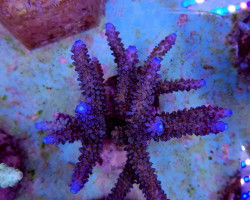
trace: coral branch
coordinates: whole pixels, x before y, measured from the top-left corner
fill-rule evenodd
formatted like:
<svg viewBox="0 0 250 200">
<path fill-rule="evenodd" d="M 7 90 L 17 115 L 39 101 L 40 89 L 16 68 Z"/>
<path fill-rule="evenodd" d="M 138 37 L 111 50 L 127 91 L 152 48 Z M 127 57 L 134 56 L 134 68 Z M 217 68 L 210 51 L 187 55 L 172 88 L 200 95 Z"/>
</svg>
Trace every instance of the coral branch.
<svg viewBox="0 0 250 200">
<path fill-rule="evenodd" d="M 132 165 L 132 169 L 134 169 L 136 175 L 138 175 L 138 179 L 139 187 L 142 191 L 147 200 L 154 199 L 160 200 L 164 200 L 166 199 L 166 195 L 162 189 L 161 186 L 161 182 L 157 180 L 157 176 L 155 174 L 155 170 L 156 169 L 152 168 L 152 164 L 149 160 L 149 154 L 143 146 L 134 146 L 130 145 L 128 149 L 128 158 L 131 162 L 133 166 Z"/>
<path fill-rule="evenodd" d="M 133 73 L 135 69 L 134 66 L 139 62 L 136 47 L 132 46 L 128 46 L 130 47 L 124 52 L 125 57 L 124 60 L 124 64 L 122 67 L 118 68 L 117 87 L 117 93 L 115 99 L 117 103 L 116 110 L 119 111 L 119 115 L 120 119 L 125 119 L 125 113 L 128 109 L 128 99 L 130 88 L 129 88 L 133 83 Z"/>
<path fill-rule="evenodd" d="M 162 60 L 164 58 L 162 58 L 172 47 L 175 43 L 177 35 L 174 33 L 171 34 L 164 39 L 156 46 L 155 47 L 152 51 L 150 55 L 147 60 L 149 61 L 155 57 L 157 57 Z"/>
<path fill-rule="evenodd" d="M 93 65 L 95 69 L 95 77 L 97 81 L 96 82 L 95 91 L 97 95 L 99 95 L 100 100 L 98 102 L 96 99 L 97 103 L 97 104 L 94 106 L 98 108 L 98 110 L 101 114 L 105 114 L 106 112 L 106 106 L 105 95 L 104 80 L 103 75 L 103 71 L 99 62 L 97 58 L 93 57 L 91 60 L 91 62 Z"/>
<path fill-rule="evenodd" d="M 157 57 L 161 60 L 163 59 L 162 57 L 170 50 L 175 43 L 175 42 L 177 35 L 174 33 L 171 34 L 167 36 L 161 41 L 160 42 L 157 46 L 155 46 L 151 53 L 148 57 L 145 63 L 147 63 L 153 59 L 153 58 Z M 137 72 L 139 75 L 143 71 L 146 66 L 145 65 L 143 66 L 138 68 Z"/>
<path fill-rule="evenodd" d="M 126 194 L 129 192 L 135 182 L 136 177 L 132 168 L 132 165 L 128 162 L 126 162 L 126 164 L 122 172 L 119 176 L 117 183 L 116 183 L 114 188 L 112 188 L 111 192 L 108 196 L 106 200 L 114 200 L 125 199 Z"/>
<path fill-rule="evenodd" d="M 156 91 L 155 89 L 155 94 L 158 95 L 166 93 L 170 93 L 180 91 L 185 91 L 183 90 L 189 91 L 192 89 L 196 90 L 206 85 L 206 84 L 205 80 L 201 79 L 202 80 L 186 79 L 188 80 L 181 79 L 179 80 L 172 81 L 168 81 L 166 80 L 157 82 Z"/>
<path fill-rule="evenodd" d="M 219 120 L 225 117 L 231 116 L 233 112 L 229 109 L 219 108 L 210 106 L 206 107 L 202 106 L 200 107 L 188 109 L 180 110 L 176 111 L 178 112 L 166 113 L 163 112 L 160 116 L 162 119 L 164 131 L 162 134 L 158 135 L 152 134 L 152 130 L 150 133 L 152 137 L 153 135 L 154 140 L 158 141 L 159 139 L 165 141 L 169 140 L 172 138 L 179 138 L 186 135 L 190 135 L 194 134 L 197 136 L 203 136 L 207 135 L 211 133 L 217 134 L 226 130 L 228 126 L 227 124 Z"/>
<path fill-rule="evenodd" d="M 60 143 L 65 144 L 67 141 L 71 143 L 80 139 L 80 137 L 77 133 L 78 133 L 80 129 L 79 125 L 77 125 L 76 120 L 74 117 L 61 113 L 56 112 L 54 115 L 54 121 L 36 123 L 36 129 L 50 132 L 50 134 L 43 138 L 43 142 L 46 144 L 58 144 Z"/>
<path fill-rule="evenodd" d="M 132 122 L 134 119 L 134 121 L 138 119 L 138 115 L 141 118 L 148 115 L 150 106 L 153 102 L 152 103 L 153 99 L 152 100 L 151 96 L 156 85 L 156 81 L 161 77 L 157 73 L 160 69 L 160 61 L 161 60 L 156 57 L 155 58 L 148 62 L 146 67 L 143 71 L 140 79 L 136 85 L 136 93 L 132 94 L 132 103 L 130 107 L 130 112 L 126 112 L 128 120 L 132 115 Z"/>
<path fill-rule="evenodd" d="M 90 174 L 91 175 L 92 174 L 92 170 L 95 165 L 95 163 L 98 159 L 100 154 L 100 151 L 102 147 L 102 144 L 92 144 L 94 145 L 90 145 L 80 148 L 80 150 L 81 154 L 78 159 L 81 162 L 76 163 L 76 165 L 74 169 L 74 173 L 72 174 L 71 187 L 70 189 L 71 193 L 75 194 L 80 191 L 88 180 Z"/>
<path fill-rule="evenodd" d="M 113 24 L 109 23 L 107 23 L 105 27 L 106 28 L 106 32 L 105 35 L 107 36 L 107 40 L 109 43 L 110 49 L 113 51 L 112 56 L 113 54 L 115 58 L 115 62 L 118 66 L 118 70 L 121 66 L 122 68 L 124 53 L 125 49 L 124 48 L 120 38 L 118 37 L 119 33 L 120 32 L 116 31 L 115 26 Z"/>
<path fill-rule="evenodd" d="M 90 58 L 88 54 L 88 51 L 85 44 L 81 40 L 77 40 L 74 44 L 71 50 L 73 54 L 72 59 L 74 60 L 73 64 L 76 68 L 75 69 L 80 77 L 76 80 L 80 80 L 80 89 L 83 90 L 82 94 L 85 98 L 85 102 L 92 105 L 97 111 L 98 109 L 100 113 L 104 111 L 102 110 L 105 106 L 104 86 L 102 81 L 103 81 L 102 75 L 103 75 L 101 67 L 97 59 L 95 58 L 92 59 L 92 63 L 90 62 Z"/>
</svg>

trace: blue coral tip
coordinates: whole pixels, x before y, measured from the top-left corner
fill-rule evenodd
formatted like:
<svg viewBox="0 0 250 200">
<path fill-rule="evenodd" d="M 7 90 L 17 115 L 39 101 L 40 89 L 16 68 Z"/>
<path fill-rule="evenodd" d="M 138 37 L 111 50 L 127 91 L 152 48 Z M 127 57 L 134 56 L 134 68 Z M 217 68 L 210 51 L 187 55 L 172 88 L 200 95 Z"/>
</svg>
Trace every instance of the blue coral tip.
<svg viewBox="0 0 250 200">
<path fill-rule="evenodd" d="M 217 129 L 221 132 L 227 130 L 228 128 L 228 124 L 223 122 L 218 122 L 216 125 Z"/>
<path fill-rule="evenodd" d="M 39 130 L 43 130 L 44 124 L 43 126 L 43 122 L 37 122 L 39 123 L 35 123 L 35 128 Z"/>
<path fill-rule="evenodd" d="M 177 36 L 177 34 L 176 33 L 172 33 L 172 35 L 175 39 Z"/>
<path fill-rule="evenodd" d="M 84 103 L 80 102 L 76 107 L 75 112 L 78 113 L 82 113 L 83 114 L 84 112 L 85 114 L 88 108 L 88 106 Z"/>
<path fill-rule="evenodd" d="M 70 191 L 72 194 L 76 194 L 79 190 L 79 187 L 75 186 L 77 185 L 72 185 L 70 189 Z"/>
<path fill-rule="evenodd" d="M 70 191 L 72 194 L 76 194 L 77 193 L 74 189 L 70 189 Z"/>
<path fill-rule="evenodd" d="M 242 195 L 242 199 L 244 200 L 248 198 L 248 197 L 247 193 L 243 193 Z"/>
<path fill-rule="evenodd" d="M 226 116 L 232 116 L 232 114 L 233 114 L 231 109 L 228 109 L 226 113 Z"/>
<path fill-rule="evenodd" d="M 114 28 L 114 25 L 112 23 L 108 22 L 107 24 L 106 22 L 105 28 L 107 29 Z"/>
<path fill-rule="evenodd" d="M 130 51 L 136 51 L 136 46 L 129 46 L 128 49 Z"/>
<path fill-rule="evenodd" d="M 206 85 L 206 81 L 205 80 L 201 80 L 201 86 L 205 86 Z"/>
<path fill-rule="evenodd" d="M 228 128 L 228 123 L 225 123 L 224 125 L 225 129 L 223 130 L 227 130 Z"/>
<path fill-rule="evenodd" d="M 79 46 L 84 44 L 85 43 L 81 40 L 76 40 L 78 41 L 75 41 L 74 45 Z"/>
<path fill-rule="evenodd" d="M 50 137 L 46 136 L 43 138 L 43 143 L 45 144 L 49 144 L 53 141 L 52 140 Z"/>
<path fill-rule="evenodd" d="M 154 57 L 152 60 L 152 61 L 157 63 L 160 64 L 161 60 L 157 57 Z"/>
</svg>

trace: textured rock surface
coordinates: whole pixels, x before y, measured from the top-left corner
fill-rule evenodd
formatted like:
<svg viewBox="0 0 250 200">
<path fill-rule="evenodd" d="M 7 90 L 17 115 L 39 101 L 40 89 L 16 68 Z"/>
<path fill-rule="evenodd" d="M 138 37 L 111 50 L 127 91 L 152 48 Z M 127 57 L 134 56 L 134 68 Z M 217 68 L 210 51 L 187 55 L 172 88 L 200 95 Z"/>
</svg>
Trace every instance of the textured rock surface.
<svg viewBox="0 0 250 200">
<path fill-rule="evenodd" d="M 250 82 L 250 47 L 250 10 L 246 10 L 246 11 L 233 15 L 232 18 L 233 23 L 232 25 L 232 29 L 228 35 L 227 41 L 230 45 L 231 51 L 231 58 L 232 62 L 237 68 L 240 78 L 241 78 L 249 84 Z"/>
<path fill-rule="evenodd" d="M 41 1 L 23 0 L 1 0 L 0 3 L 1 10 L 0 15 L 0 20 L 3 25 L 19 39 L 20 39 L 25 46 L 30 49 L 36 48 L 58 40 L 65 37 L 96 26 L 100 22 L 100 18 L 104 13 L 106 0 L 45 0 Z"/>
</svg>

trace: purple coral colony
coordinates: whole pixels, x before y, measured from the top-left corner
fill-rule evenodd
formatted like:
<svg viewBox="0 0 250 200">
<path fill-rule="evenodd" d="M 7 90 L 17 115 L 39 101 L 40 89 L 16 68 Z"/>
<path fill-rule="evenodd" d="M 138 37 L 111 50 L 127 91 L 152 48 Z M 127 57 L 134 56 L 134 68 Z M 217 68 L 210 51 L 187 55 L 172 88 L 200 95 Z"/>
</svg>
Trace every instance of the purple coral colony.
<svg viewBox="0 0 250 200">
<path fill-rule="evenodd" d="M 139 62 L 135 45 L 125 49 L 113 24 L 107 22 L 106 27 L 106 35 L 117 65 L 117 75 L 110 78 L 104 82 L 102 68 L 96 57 L 90 58 L 85 44 L 80 40 L 76 41 L 71 49 L 73 62 L 78 75 L 79 84 L 84 98 L 84 102 L 80 101 L 75 110 L 75 117 L 61 113 L 56 113 L 54 121 L 42 122 L 36 124 L 36 129 L 47 131 L 51 133 L 42 139 L 45 144 L 73 143 L 75 141 L 80 140 L 82 144 L 80 150 L 81 154 L 78 163 L 76 163 L 72 177 L 70 190 L 74 195 L 83 188 L 100 156 L 103 146 L 103 140 L 109 138 L 117 145 L 123 146 L 127 153 L 127 158 L 126 163 L 115 185 L 106 199 L 112 200 L 125 199 L 126 194 L 130 191 L 134 183 L 138 184 L 146 199 L 161 200 L 166 200 L 167 196 L 161 187 L 161 183 L 157 178 L 147 150 L 148 142 L 153 139 L 155 141 L 167 141 L 173 138 L 179 138 L 186 135 L 204 136 L 212 133 L 216 134 L 227 129 L 227 123 L 220 121 L 223 118 L 232 115 L 232 111 L 228 109 L 209 106 L 202 106 L 194 108 L 175 111 L 171 113 L 159 111 L 159 95 L 161 94 L 200 88 L 207 83 L 203 80 L 190 80 L 162 81 L 159 74 L 157 73 L 160 69 L 163 57 L 171 48 L 174 44 L 177 37 L 175 33 L 171 34 L 161 41 L 152 51 L 142 66 L 135 67 Z"/>
</svg>

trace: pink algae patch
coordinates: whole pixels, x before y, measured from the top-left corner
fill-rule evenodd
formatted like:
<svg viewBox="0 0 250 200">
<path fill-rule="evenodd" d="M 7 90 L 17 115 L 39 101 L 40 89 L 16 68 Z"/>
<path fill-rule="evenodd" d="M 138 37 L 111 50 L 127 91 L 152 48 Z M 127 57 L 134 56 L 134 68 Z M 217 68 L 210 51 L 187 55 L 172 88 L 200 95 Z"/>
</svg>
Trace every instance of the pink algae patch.
<svg viewBox="0 0 250 200">
<path fill-rule="evenodd" d="M 71 85 L 76 85 L 76 80 L 74 78 L 70 77 L 64 77 L 65 82 Z M 78 87 L 77 90 L 78 92 Z"/>
<path fill-rule="evenodd" d="M 221 149 L 222 149 L 223 154 L 221 158 L 222 158 L 222 159 L 227 161 L 229 157 L 229 155 L 230 145 L 228 144 L 223 144 Z"/>
<path fill-rule="evenodd" d="M 187 22 L 188 22 L 188 16 L 185 14 L 181 14 L 179 18 L 178 19 L 177 24 L 179 27 L 184 28 L 185 27 Z"/>
<path fill-rule="evenodd" d="M 63 57 L 60 57 L 58 62 L 61 64 L 68 64 L 69 62 L 67 58 L 62 56 Z"/>
<path fill-rule="evenodd" d="M 195 31 L 191 31 L 190 34 L 190 38 L 185 40 L 185 42 L 191 44 L 189 45 L 193 45 L 195 42 L 195 37 L 197 34 L 197 32 Z"/>
<path fill-rule="evenodd" d="M 209 190 L 209 199 L 217 199 L 217 192 L 213 191 L 210 192 Z"/>
<path fill-rule="evenodd" d="M 186 61 L 191 58 L 197 55 L 198 52 L 195 50 L 189 50 L 191 51 L 186 51 L 183 57 L 185 61 Z"/>
<path fill-rule="evenodd" d="M 107 171 L 109 171 L 117 169 L 122 169 L 125 164 L 126 160 L 127 160 L 126 153 L 127 152 L 122 149 L 118 149 L 118 147 L 110 141 L 109 140 L 105 140 L 104 143 L 103 150 L 100 156 L 102 160 L 101 167 L 105 169 Z"/>
<path fill-rule="evenodd" d="M 235 138 L 236 134 L 233 132 L 231 132 L 230 135 L 230 139 Z"/>
<path fill-rule="evenodd" d="M 119 14 L 122 19 L 124 17 L 123 10 L 121 9 L 119 9 Z"/>
<path fill-rule="evenodd" d="M 102 40 L 106 40 L 106 36 L 104 31 L 100 31 L 99 33 Z"/>
<path fill-rule="evenodd" d="M 181 160 L 177 159 L 179 160 L 177 160 L 174 162 L 174 166 L 179 166 L 181 164 Z"/>
<path fill-rule="evenodd" d="M 106 74 L 108 73 L 109 68 L 110 67 L 104 64 L 101 64 L 102 70 L 103 68 L 103 73 Z"/>
<path fill-rule="evenodd" d="M 110 177 L 110 173 L 114 175 L 118 176 L 125 164 L 127 159 L 126 155 L 126 151 L 124 151 L 122 147 L 117 147 L 113 142 L 112 144 L 112 140 L 104 140 L 103 143 L 103 148 L 102 152 L 100 156 L 101 158 L 99 162 L 97 162 L 97 166 L 102 167 L 100 168 L 104 169 L 104 174 L 103 172 L 102 176 L 98 176 L 95 182 L 95 185 L 97 185 L 102 193 L 104 194 L 102 195 L 107 195 L 107 191 L 110 191 L 110 183 L 111 182 L 107 181 Z"/>
<path fill-rule="evenodd" d="M 111 190 L 110 189 L 108 186 L 107 182 L 107 178 L 108 180 L 109 178 L 107 174 L 103 174 L 103 175 L 98 177 L 95 182 L 95 185 L 97 185 L 102 193 L 105 195 L 107 195 L 107 191 Z"/>
<path fill-rule="evenodd" d="M 191 31 L 190 33 L 190 37 L 192 41 L 191 44 L 194 44 L 195 42 L 194 36 L 197 35 L 196 31 Z"/>
<path fill-rule="evenodd" d="M 184 137 L 183 137 L 182 141 L 182 145 L 186 148 L 190 147 L 189 146 L 189 142 L 193 141 L 193 138 L 190 136 L 186 136 Z"/>
<path fill-rule="evenodd" d="M 166 99 L 168 103 L 174 104 L 175 100 L 175 95 L 172 93 L 168 93 L 170 94 L 166 94 Z"/>
<path fill-rule="evenodd" d="M 39 114 L 33 114 L 31 115 L 27 115 L 26 118 L 27 119 L 30 121 L 35 121 L 36 120 L 40 117 Z"/>
<path fill-rule="evenodd" d="M 244 91 L 244 89 L 239 87 L 235 90 L 236 95 L 237 94 L 242 94 Z"/>
<path fill-rule="evenodd" d="M 7 71 L 7 75 L 10 75 L 10 73 L 17 70 L 17 64 L 15 63 L 11 64 L 8 64 L 6 67 Z"/>
<path fill-rule="evenodd" d="M 202 159 L 202 155 L 200 154 L 196 154 L 195 157 L 195 161 L 194 166 L 197 170 L 199 168 L 200 162 Z"/>
</svg>

